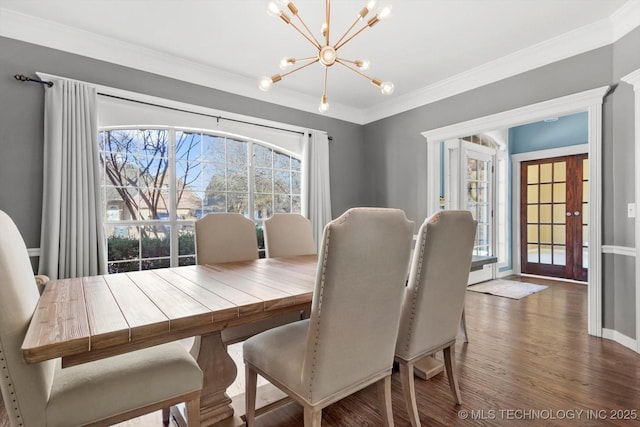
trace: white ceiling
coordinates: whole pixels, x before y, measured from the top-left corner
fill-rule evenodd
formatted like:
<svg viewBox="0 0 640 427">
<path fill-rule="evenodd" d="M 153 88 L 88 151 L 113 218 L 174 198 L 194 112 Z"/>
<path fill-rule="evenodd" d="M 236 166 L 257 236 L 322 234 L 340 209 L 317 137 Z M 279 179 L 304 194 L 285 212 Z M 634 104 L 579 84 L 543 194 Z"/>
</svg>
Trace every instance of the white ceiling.
<svg viewBox="0 0 640 427">
<path fill-rule="evenodd" d="M 362 123 L 382 117 L 584 51 L 610 43 L 621 34 L 614 24 L 630 14 L 636 18 L 639 0 L 388 0 L 393 7 L 392 18 L 367 29 L 339 52 L 343 58 L 369 58 L 373 64 L 369 74 L 380 79 L 394 81 L 396 91 L 388 98 L 363 78 L 337 65 L 329 68 L 328 93 L 331 108 L 328 115 Z M 306 57 L 315 54 L 313 46 L 280 20 L 266 15 L 266 0 L 0 0 L 0 34 L 153 72 L 316 113 L 322 91 L 323 67 L 317 64 L 286 77 L 267 93 L 258 91 L 258 76 L 280 73 L 278 62 L 284 56 Z M 348 27 L 366 1 L 333 0 L 331 4 L 332 42 Z M 325 5 L 323 0 L 296 0 L 300 15 L 319 38 Z M 14 70 L 23 73 L 49 70 Z"/>
</svg>

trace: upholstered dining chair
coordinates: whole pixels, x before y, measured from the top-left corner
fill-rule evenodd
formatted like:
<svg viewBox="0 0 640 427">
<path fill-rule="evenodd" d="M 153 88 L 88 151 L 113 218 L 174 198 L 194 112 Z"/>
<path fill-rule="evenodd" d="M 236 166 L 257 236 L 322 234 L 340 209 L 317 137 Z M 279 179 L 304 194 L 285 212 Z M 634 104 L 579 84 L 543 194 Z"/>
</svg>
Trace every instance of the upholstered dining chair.
<svg viewBox="0 0 640 427">
<path fill-rule="evenodd" d="M 415 394 L 414 373 L 414 362 L 443 349 L 445 365 L 451 390 L 458 405 L 462 402 L 455 373 L 454 348 L 463 310 L 477 224 L 469 211 L 450 211 L 438 212 L 425 220 L 419 230 L 410 270 L 408 282 L 404 299 L 395 358 L 399 365 L 404 397 L 412 427 L 420 426 Z"/>
<path fill-rule="evenodd" d="M 255 223 L 251 220 L 238 213 L 210 213 L 195 222 L 196 259 L 198 264 L 216 264 L 254 260 L 259 258 L 256 227 Z M 300 320 L 302 316 L 301 312 L 295 311 L 286 313 L 257 322 L 224 329 L 221 333 L 222 342 L 228 345 L 236 343 L 267 329 Z"/>
<path fill-rule="evenodd" d="M 264 221 L 264 229 L 265 249 L 267 257 L 280 257 L 315 254 L 318 252 L 314 241 L 311 222 L 305 217 L 299 214 L 287 213 L 276 213 Z"/>
<path fill-rule="evenodd" d="M 24 426 L 55 427 L 89 425 L 109 425 L 183 402 L 187 403 L 189 426 L 200 426 L 200 397 L 203 381 L 203 375 L 195 360 L 179 342 L 170 343 L 63 369 L 59 359 L 28 365 L 23 362 L 21 348 L 28 326 L 39 300 L 39 295 L 26 247 L 16 226 L 6 213 L 0 212 L 0 387 L 10 423 L 13 427 Z"/>
<path fill-rule="evenodd" d="M 196 257 L 198 264 L 214 264 L 230 262 L 246 261 L 258 259 L 259 255 L 255 222 L 238 213 L 210 213 L 205 215 L 195 223 Z"/>
<path fill-rule="evenodd" d="M 401 210 L 376 208 L 352 208 L 325 226 L 319 258 L 310 318 L 270 330 L 248 339 L 243 346 L 246 374 L 246 421 L 248 427 L 253 427 L 255 419 L 257 373 L 264 377 L 304 407 L 304 427 L 320 426 L 323 408 L 376 382 L 380 399 L 384 425 L 393 426 L 391 403 L 391 376 L 408 260 L 412 241 L 413 225 Z"/>
</svg>

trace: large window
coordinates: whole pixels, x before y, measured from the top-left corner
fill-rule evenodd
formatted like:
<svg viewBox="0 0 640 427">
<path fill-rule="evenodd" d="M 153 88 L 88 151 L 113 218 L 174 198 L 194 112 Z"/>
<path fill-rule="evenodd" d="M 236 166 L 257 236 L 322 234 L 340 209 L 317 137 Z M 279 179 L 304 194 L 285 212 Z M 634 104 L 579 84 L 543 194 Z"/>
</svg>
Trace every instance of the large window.
<svg viewBox="0 0 640 427">
<path fill-rule="evenodd" d="M 169 127 L 156 127 L 152 129 L 106 128 L 99 133 L 104 203 L 104 222 L 107 235 L 109 272 L 131 271 L 190 264 L 195 264 L 194 221 L 210 212 L 237 212 L 256 221 L 258 235 L 263 220 L 277 212 L 301 212 L 301 161 L 296 157 L 252 140 L 217 132 L 198 131 Z"/>
</svg>

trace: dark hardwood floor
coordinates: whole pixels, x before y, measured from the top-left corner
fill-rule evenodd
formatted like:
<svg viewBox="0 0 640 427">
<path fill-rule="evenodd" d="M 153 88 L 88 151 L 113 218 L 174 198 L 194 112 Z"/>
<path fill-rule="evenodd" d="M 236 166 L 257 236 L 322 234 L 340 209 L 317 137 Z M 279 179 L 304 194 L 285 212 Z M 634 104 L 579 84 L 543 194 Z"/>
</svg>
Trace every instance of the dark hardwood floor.
<svg viewBox="0 0 640 427">
<path fill-rule="evenodd" d="M 587 288 L 583 285 L 531 279 L 522 280 L 549 285 L 548 289 L 519 300 L 515 300 L 467 291 L 466 314 L 470 343 L 456 345 L 456 359 L 463 402 L 462 407 L 454 404 L 446 377 L 442 374 L 428 381 L 416 380 L 416 385 L 420 416 L 423 426 L 640 426 L 640 355 L 616 343 L 587 335 Z M 323 426 L 378 426 L 382 424 L 374 389 L 368 388 L 323 410 Z M 303 425 L 302 409 L 293 402 L 256 419 L 259 427 L 275 426 L 291 427 Z M 397 427 L 409 426 L 398 376 L 394 373 L 392 386 L 394 419 Z M 0 427 L 8 426 L 4 409 L 0 409 Z M 156 424 L 140 423 L 146 427 Z"/>
</svg>

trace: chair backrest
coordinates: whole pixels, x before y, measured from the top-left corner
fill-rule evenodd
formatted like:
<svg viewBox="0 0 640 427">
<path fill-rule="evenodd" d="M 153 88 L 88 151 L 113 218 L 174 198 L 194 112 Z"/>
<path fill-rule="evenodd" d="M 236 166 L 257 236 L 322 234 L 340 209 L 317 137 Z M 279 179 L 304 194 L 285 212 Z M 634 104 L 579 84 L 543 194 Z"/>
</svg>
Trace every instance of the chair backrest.
<svg viewBox="0 0 640 427">
<path fill-rule="evenodd" d="M 317 253 L 316 245 L 314 241 L 311 222 L 301 214 L 277 213 L 271 217 L 264 221 L 264 233 L 266 257 L 282 257 L 300 255 L 308 255 Z"/>
<path fill-rule="evenodd" d="M 375 377 L 381 378 L 386 371 L 390 372 L 392 366 L 406 279 L 408 259 L 410 253 L 414 223 L 407 219 L 403 211 L 395 209 L 369 208 L 352 208 L 325 226 L 318 264 L 318 270 L 313 296 L 309 330 L 303 372 L 303 383 L 308 389 L 310 402 L 316 402 L 350 386 L 361 384 Z"/>
<path fill-rule="evenodd" d="M 195 223 L 196 245 L 196 256 L 198 264 L 211 264 L 252 260 L 259 258 L 258 249 L 256 227 L 254 222 L 237 213 L 209 213 Z"/>
<path fill-rule="evenodd" d="M 13 426 L 23 425 L 28 426 L 45 425 L 45 409 L 53 379 L 56 361 L 52 360 L 32 365 L 26 365 L 22 359 L 21 348 L 26 332 L 40 296 L 34 280 L 33 272 L 26 246 L 15 224 L 5 212 L 0 212 L 0 387 L 9 419 Z"/>
<path fill-rule="evenodd" d="M 455 340 L 459 329 L 471 262 L 477 223 L 469 211 L 440 211 L 425 220 L 419 230 L 410 270 L 409 278 L 403 305 L 400 329 L 396 349 L 396 355 L 408 361 Z"/>
</svg>

